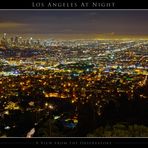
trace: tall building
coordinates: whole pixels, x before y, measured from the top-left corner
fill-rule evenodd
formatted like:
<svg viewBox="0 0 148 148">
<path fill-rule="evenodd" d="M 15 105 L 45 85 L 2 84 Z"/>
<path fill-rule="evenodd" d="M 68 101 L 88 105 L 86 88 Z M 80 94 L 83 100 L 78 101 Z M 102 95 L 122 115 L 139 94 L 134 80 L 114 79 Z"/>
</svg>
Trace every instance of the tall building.
<svg viewBox="0 0 148 148">
<path fill-rule="evenodd" d="M 7 46 L 8 42 L 7 39 L 7 35 L 8 34 L 4 33 L 2 38 L 1 41 L 1 45 L 3 46 Z"/>
<path fill-rule="evenodd" d="M 7 34 L 5 32 L 3 35 L 3 39 L 6 40 L 7 40 Z"/>
</svg>

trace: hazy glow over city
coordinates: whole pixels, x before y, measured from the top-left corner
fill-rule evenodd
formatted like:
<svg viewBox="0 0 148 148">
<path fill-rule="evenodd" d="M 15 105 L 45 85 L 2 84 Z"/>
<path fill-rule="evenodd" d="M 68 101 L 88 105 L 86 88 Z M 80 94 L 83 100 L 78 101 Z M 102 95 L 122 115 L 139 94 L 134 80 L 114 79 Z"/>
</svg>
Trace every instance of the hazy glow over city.
<svg viewBox="0 0 148 148">
<path fill-rule="evenodd" d="M 2 33 L 6 32 L 10 34 L 38 34 L 38 37 L 46 37 L 51 36 L 59 38 L 89 38 L 89 37 L 93 38 L 97 38 L 97 36 L 102 37 L 110 37 L 114 36 L 118 37 L 118 35 L 148 35 L 147 25 L 148 27 L 148 11 L 144 10 L 143 11 L 133 10 L 134 11 L 129 10 L 123 11 L 125 10 L 109 10 L 105 11 L 101 10 L 80 10 L 76 11 L 74 10 L 66 11 L 54 10 L 49 11 L 43 10 L 42 11 L 36 10 L 22 10 L 18 11 L 16 10 L 4 11 L 4 10 L 0 12 L 0 32 Z"/>
</svg>

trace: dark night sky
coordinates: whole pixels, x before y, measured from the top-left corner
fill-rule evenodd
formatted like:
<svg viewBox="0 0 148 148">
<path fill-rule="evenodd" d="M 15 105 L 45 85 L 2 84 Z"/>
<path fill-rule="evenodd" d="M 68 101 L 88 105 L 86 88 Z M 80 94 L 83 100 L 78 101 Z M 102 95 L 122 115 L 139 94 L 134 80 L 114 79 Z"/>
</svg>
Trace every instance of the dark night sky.
<svg viewBox="0 0 148 148">
<path fill-rule="evenodd" d="M 96 34 L 109 33 L 113 32 L 116 34 L 148 34 L 148 11 L 144 10 L 127 10 L 91 10 L 62 10 L 51 10 L 47 11 L 43 10 L 42 11 L 36 10 L 20 10 L 22 11 L 15 10 L 11 11 L 5 10 L 1 10 L 0 13 L 0 33 L 5 33 L 3 32 L 12 33 L 22 33 L 22 34 L 26 33 L 35 34 L 33 33 L 44 34 Z"/>
</svg>

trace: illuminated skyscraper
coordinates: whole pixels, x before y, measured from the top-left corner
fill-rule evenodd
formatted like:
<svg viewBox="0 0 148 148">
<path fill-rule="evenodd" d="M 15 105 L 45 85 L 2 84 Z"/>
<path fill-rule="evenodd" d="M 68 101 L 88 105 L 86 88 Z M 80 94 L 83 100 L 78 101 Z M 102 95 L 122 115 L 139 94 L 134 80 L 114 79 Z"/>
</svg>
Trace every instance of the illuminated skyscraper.
<svg viewBox="0 0 148 148">
<path fill-rule="evenodd" d="M 7 40 L 7 34 L 5 32 L 3 35 L 3 39 L 6 40 Z"/>
</svg>

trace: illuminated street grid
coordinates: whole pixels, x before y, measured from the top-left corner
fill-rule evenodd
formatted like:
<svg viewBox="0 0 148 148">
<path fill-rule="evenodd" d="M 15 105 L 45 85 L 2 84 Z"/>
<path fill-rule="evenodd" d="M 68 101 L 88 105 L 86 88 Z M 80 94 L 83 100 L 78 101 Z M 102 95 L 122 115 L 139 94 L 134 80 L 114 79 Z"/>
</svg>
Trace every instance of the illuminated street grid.
<svg viewBox="0 0 148 148">
<path fill-rule="evenodd" d="M 5 136 L 18 136 L 14 134 L 15 129 L 20 128 L 27 123 L 21 123 L 22 117 L 26 112 L 31 114 L 32 122 L 27 127 L 21 136 L 25 136 L 30 137 L 31 133 L 26 134 L 31 130 L 31 132 L 35 132 L 33 128 L 41 123 L 44 118 L 48 117 L 54 120 L 61 120 L 64 125 L 68 128 L 76 128 L 79 121 L 78 117 L 79 115 L 79 106 L 87 103 L 92 103 L 93 109 L 97 112 L 98 116 L 101 116 L 104 105 L 112 101 L 116 102 L 123 92 L 128 96 L 128 100 L 132 100 L 135 94 L 135 90 L 148 85 L 147 74 L 148 76 L 148 40 L 134 39 L 123 39 L 103 40 L 99 39 L 91 40 L 87 39 L 81 40 L 58 40 L 54 39 L 38 40 L 31 37 L 25 38 L 18 36 L 8 37 L 5 32 L 1 39 L 0 50 L 0 119 L 1 123 L 0 128 L 1 134 Z M 143 91 L 138 94 L 141 100 L 148 99 L 148 91 Z"/>
</svg>

